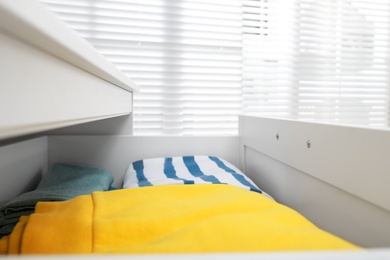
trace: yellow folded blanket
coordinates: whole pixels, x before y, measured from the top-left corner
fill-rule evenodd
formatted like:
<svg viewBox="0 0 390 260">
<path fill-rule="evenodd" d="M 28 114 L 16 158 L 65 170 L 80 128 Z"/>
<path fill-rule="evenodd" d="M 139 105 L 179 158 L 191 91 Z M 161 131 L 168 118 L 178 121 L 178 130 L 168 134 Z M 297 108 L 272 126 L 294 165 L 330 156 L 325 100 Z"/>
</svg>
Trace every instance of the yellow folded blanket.
<svg viewBox="0 0 390 260">
<path fill-rule="evenodd" d="M 96 192 L 91 195 L 84 195 L 65 202 L 39 202 L 36 208 L 36 212 L 28 217 L 23 217 L 11 235 L 0 240 L 0 252 L 14 254 L 60 254 L 69 253 L 73 254 L 94 253 L 180 253 L 203 252 L 249 252 L 283 250 L 355 249 L 357 247 L 318 228 L 294 210 L 277 203 L 263 195 L 240 188 L 223 184 L 217 185 L 169 185 L 118 190 L 107 192 Z"/>
</svg>

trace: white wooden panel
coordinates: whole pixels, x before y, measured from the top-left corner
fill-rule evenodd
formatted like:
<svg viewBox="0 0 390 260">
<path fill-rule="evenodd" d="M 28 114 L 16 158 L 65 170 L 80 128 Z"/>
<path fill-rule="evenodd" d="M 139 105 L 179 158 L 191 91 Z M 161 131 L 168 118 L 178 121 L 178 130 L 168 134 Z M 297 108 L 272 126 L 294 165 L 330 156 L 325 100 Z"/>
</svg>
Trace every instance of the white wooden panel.
<svg viewBox="0 0 390 260">
<path fill-rule="evenodd" d="M 78 125 L 62 128 L 50 131 L 44 134 L 47 135 L 132 135 L 133 131 L 133 119 L 132 114 L 129 115 L 121 116 L 103 120 L 96 121 Z"/>
<path fill-rule="evenodd" d="M 41 178 L 47 171 L 48 145 L 46 136 L 1 147 L 0 148 L 0 206 L 17 196 L 25 192 L 35 189 Z"/>
<path fill-rule="evenodd" d="M 1 55 L 0 66 L 0 78 L 1 82 L 0 97 L 0 139 L 12 137 L 62 127 L 131 113 L 132 109 L 132 93 L 109 83 L 48 54 L 23 43 L 8 35 L 0 32 L 0 51 Z"/>
<path fill-rule="evenodd" d="M 390 146 L 390 131 L 386 130 L 370 129 L 292 121 L 246 116 L 240 116 L 241 145 L 250 147 L 255 150 L 265 154 L 288 165 L 363 199 L 385 209 L 390 211 L 390 191 L 389 187 L 390 179 L 390 161 L 388 157 Z M 310 148 L 306 147 L 309 139 L 311 144 Z"/>
<path fill-rule="evenodd" d="M 270 157 L 256 151 L 247 146 L 245 152 L 246 163 L 245 161 L 246 174 L 261 188 L 272 196 L 275 200 L 296 210 L 302 214 L 322 229 L 332 233 L 360 246 L 369 247 L 390 247 L 390 212 L 386 210 L 309 175 Z"/>
<path fill-rule="evenodd" d="M 62 21 L 49 11 L 40 3 L 36 1 L 14 0 L 0 0 L 0 29 L 14 36 L 24 42 L 32 45 L 79 68 L 122 88 L 131 91 L 138 88 L 134 82 L 109 62 L 100 54 L 84 39 L 71 29 Z"/>
<path fill-rule="evenodd" d="M 13 137 L 109 118 L 130 114 L 132 110 L 132 91 L 137 88 L 135 83 L 100 54 L 86 41 L 37 1 L 13 0 L 15 1 L 0 0 L 0 112 L 0 140 Z"/>
<path fill-rule="evenodd" d="M 57 162 L 73 163 L 104 168 L 112 173 L 115 179 L 114 186 L 118 187 L 122 186 L 123 176 L 127 167 L 131 162 L 141 159 L 166 156 L 197 155 L 211 155 L 218 156 L 225 159 L 238 166 L 239 151 L 238 150 L 238 136 L 202 137 L 170 137 L 131 136 L 49 136 L 49 165 L 50 167 Z"/>
</svg>

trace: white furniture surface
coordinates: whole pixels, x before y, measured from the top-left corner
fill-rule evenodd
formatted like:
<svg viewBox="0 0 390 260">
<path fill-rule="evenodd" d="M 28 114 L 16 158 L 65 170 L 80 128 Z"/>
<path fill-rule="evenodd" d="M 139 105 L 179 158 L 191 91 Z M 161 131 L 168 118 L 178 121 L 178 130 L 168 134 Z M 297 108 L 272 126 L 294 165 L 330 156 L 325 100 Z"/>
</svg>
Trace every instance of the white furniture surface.
<svg viewBox="0 0 390 260">
<path fill-rule="evenodd" d="M 390 129 L 378 129 L 305 122 L 249 116 L 241 116 L 241 137 L 242 145 L 263 153 L 290 166 L 307 173 L 316 178 L 366 200 L 390 212 L 390 190 L 388 186 L 390 182 L 390 161 L 388 157 L 390 146 Z M 243 155 L 245 158 L 245 150 Z"/>
<path fill-rule="evenodd" d="M 297 210 L 316 224 L 322 228 L 359 245 L 367 247 L 390 247 L 390 190 L 387 186 L 390 182 L 390 162 L 388 158 L 390 146 L 390 130 L 384 130 L 304 122 L 289 120 L 265 118 L 250 116 L 240 116 L 240 160 L 242 169 L 263 189 L 278 201 Z"/>
<path fill-rule="evenodd" d="M 2 205 L 21 194 L 27 192 L 36 188 L 43 175 L 47 173 L 48 161 L 48 137 L 41 137 L 39 138 L 31 139 L 26 141 L 4 146 L 0 146 L 0 205 Z"/>
<path fill-rule="evenodd" d="M 0 0 L 0 78 L 1 84 L 0 95 L 0 140 L 4 139 L 97 120 L 107 118 L 130 114 L 132 110 L 132 91 L 137 88 L 136 84 L 95 51 L 92 46 L 79 36 L 51 13 L 45 9 L 43 5 L 35 1 L 13 0 Z"/>
</svg>

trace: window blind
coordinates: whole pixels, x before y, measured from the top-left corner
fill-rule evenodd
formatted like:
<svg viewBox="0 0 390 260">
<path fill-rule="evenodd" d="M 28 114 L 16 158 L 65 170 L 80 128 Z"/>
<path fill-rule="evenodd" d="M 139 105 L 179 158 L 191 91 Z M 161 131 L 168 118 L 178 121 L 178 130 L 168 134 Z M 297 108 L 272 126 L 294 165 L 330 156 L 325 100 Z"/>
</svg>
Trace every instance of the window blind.
<svg viewBox="0 0 390 260">
<path fill-rule="evenodd" d="M 56 13 L 122 71 L 134 80 L 141 88 L 140 92 L 134 93 L 133 127 L 134 134 L 151 135 L 190 135 L 237 134 L 237 115 L 241 110 L 241 47 L 242 42 L 241 25 L 242 21 L 241 10 L 241 2 L 236 0 L 184 0 L 178 1 L 162 0 L 42 0 L 48 8 Z"/>
<path fill-rule="evenodd" d="M 42 0 L 46 5 L 95 46 L 100 52 L 141 86 L 141 91 L 134 94 L 134 134 L 180 134 L 184 135 L 237 134 L 237 114 L 242 113 L 303 120 L 322 121 L 335 123 L 380 126 L 389 126 L 389 90 L 390 2 L 386 0 L 332 0 L 326 1 L 304 0 L 183 0 L 179 1 L 159 0 Z"/>
<path fill-rule="evenodd" d="M 390 4 L 389 0 L 337 0 L 327 1 L 305 0 L 243 0 L 243 111 L 248 114 L 259 114 L 267 116 L 304 120 L 323 121 L 342 124 L 352 124 L 378 126 L 389 126 L 389 69 Z"/>
</svg>

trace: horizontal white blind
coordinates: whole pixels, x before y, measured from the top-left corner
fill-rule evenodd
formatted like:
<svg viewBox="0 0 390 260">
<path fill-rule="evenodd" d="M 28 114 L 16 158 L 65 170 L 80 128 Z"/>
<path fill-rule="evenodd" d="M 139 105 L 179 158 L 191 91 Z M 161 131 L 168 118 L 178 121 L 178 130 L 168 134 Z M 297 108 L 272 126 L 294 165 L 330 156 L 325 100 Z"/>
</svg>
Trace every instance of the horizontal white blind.
<svg viewBox="0 0 390 260">
<path fill-rule="evenodd" d="M 237 134 L 237 115 L 241 110 L 241 26 L 242 22 L 241 9 L 241 1 L 233 0 L 183 0 L 179 1 L 161 0 L 43 0 L 45 4 L 85 38 L 113 63 L 135 81 L 141 88 L 140 93 L 134 93 L 134 134 L 173 134 L 188 135 Z"/>
<path fill-rule="evenodd" d="M 390 0 L 329 0 L 325 1 L 311 0 L 243 0 L 243 100 L 244 112 L 291 119 L 324 121 L 336 123 L 381 126 L 389 126 L 389 76 Z"/>
</svg>

